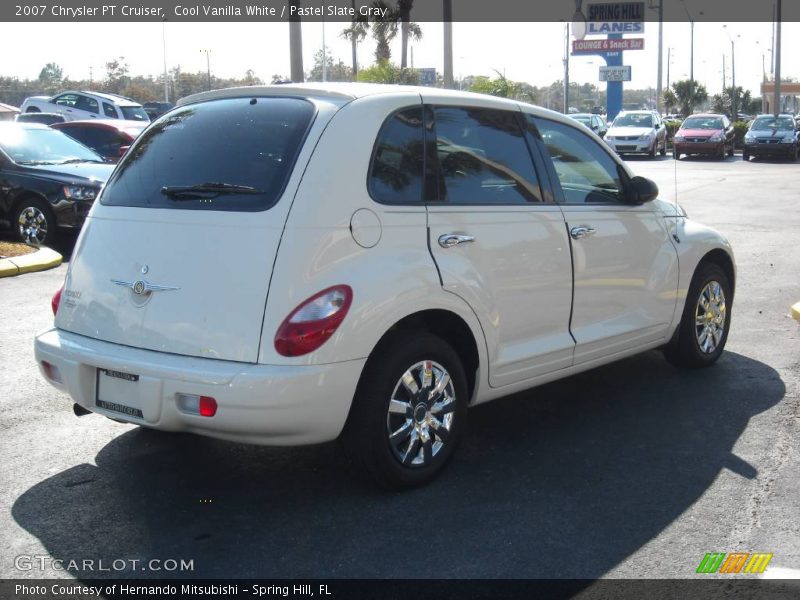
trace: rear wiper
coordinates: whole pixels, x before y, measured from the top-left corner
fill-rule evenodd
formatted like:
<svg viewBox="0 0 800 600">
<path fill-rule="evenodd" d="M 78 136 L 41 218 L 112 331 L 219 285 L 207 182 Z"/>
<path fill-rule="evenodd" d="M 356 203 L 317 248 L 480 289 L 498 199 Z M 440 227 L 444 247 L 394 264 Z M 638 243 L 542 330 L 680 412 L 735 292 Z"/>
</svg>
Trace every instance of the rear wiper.
<svg viewBox="0 0 800 600">
<path fill-rule="evenodd" d="M 205 182 L 205 183 L 188 186 L 165 186 L 160 189 L 161 193 L 175 200 L 190 199 L 207 198 L 225 194 L 264 194 L 263 190 L 250 186 L 233 184 L 221 182 Z"/>
</svg>

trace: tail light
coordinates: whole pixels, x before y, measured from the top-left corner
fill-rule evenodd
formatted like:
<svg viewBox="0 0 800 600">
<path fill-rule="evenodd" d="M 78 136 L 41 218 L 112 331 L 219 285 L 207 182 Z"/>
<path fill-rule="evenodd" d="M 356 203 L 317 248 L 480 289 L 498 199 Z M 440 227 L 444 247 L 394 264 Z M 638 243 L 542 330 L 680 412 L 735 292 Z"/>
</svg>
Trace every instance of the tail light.
<svg viewBox="0 0 800 600">
<path fill-rule="evenodd" d="M 51 301 L 51 306 L 54 316 L 56 315 L 59 307 L 62 294 L 63 290 L 63 285 L 54 295 Z"/>
<path fill-rule="evenodd" d="M 347 285 L 337 285 L 324 290 L 306 300 L 291 312 L 279 327 L 275 337 L 274 344 L 278 354 L 289 357 L 307 354 L 319 348 L 332 336 L 344 319 L 352 303 L 352 289 Z"/>
</svg>

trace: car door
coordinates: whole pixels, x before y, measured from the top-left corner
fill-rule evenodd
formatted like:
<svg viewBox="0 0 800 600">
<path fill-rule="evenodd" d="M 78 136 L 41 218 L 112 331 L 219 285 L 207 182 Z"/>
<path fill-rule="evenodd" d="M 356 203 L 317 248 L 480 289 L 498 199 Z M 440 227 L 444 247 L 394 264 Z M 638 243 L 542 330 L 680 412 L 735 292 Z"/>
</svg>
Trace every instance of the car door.
<svg viewBox="0 0 800 600">
<path fill-rule="evenodd" d="M 548 171 L 555 180 L 556 198 L 561 203 L 570 237 L 574 276 L 574 295 L 570 330 L 576 341 L 575 360 L 576 365 L 649 344 L 658 340 L 665 340 L 675 310 L 678 281 L 677 253 L 661 215 L 652 202 L 639 205 L 625 204 L 621 191 L 628 177 L 623 167 L 599 144 L 578 129 L 555 120 L 532 118 L 541 136 L 541 148 L 549 158 Z"/>
<path fill-rule="evenodd" d="M 78 101 L 78 94 L 74 93 L 64 93 L 52 99 L 53 108 L 53 112 L 60 114 L 67 120 L 76 120 L 75 113 L 76 108 L 75 108 Z"/>
<path fill-rule="evenodd" d="M 571 365 L 574 343 L 568 331 L 572 284 L 569 246 L 561 210 L 553 201 L 548 188 L 543 190 L 524 132 L 524 122 L 516 105 L 502 110 L 487 105 L 452 105 L 452 99 L 442 97 L 447 104 L 436 104 L 426 112 L 436 125 L 428 133 L 437 140 L 427 153 L 436 185 L 427 187 L 433 195 L 428 203 L 429 246 L 445 289 L 463 298 L 477 315 L 484 331 L 489 355 L 489 383 L 493 388 L 515 383 Z"/>
<path fill-rule="evenodd" d="M 78 94 L 76 104 L 73 110 L 73 120 L 90 119 L 95 119 L 99 117 L 100 109 L 98 100 L 90 96 L 83 94 Z"/>
</svg>

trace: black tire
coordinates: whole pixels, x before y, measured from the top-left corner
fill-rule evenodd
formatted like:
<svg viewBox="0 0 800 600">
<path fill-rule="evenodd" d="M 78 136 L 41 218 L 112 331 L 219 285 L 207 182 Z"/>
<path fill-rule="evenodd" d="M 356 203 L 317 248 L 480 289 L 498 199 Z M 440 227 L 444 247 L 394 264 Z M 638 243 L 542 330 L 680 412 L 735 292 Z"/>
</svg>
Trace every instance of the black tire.
<svg viewBox="0 0 800 600">
<path fill-rule="evenodd" d="M 720 152 L 720 154 L 716 157 L 723 161 L 725 161 L 727 154 L 726 148 L 724 144 L 724 142 Z"/>
<path fill-rule="evenodd" d="M 680 160 L 680 158 L 681 154 L 679 152 L 675 151 L 673 151 L 673 156 L 674 160 Z"/>
<path fill-rule="evenodd" d="M 667 144 L 666 139 L 665 139 L 662 147 L 660 153 L 661 157 L 666 156 L 667 152 Z"/>
<path fill-rule="evenodd" d="M 735 145 L 733 144 L 731 144 L 728 154 L 728 156 L 733 157 L 734 157 L 735 153 Z"/>
<path fill-rule="evenodd" d="M 742 157 L 743 161 L 748 161 L 750 160 L 750 156 L 748 153 L 744 152 L 743 153 Z"/>
<path fill-rule="evenodd" d="M 648 157 L 652 159 L 656 157 L 657 150 L 658 146 L 658 142 L 656 138 L 653 144 L 653 145 L 652 149 L 648 152 Z"/>
<path fill-rule="evenodd" d="M 721 267 L 713 263 L 706 262 L 699 265 L 693 277 L 679 325 L 671 341 L 664 349 L 665 356 L 669 362 L 677 366 L 691 368 L 707 367 L 715 363 L 723 352 L 727 339 L 730 326 L 733 292 L 729 279 Z M 696 323 L 700 309 L 700 299 L 709 285 L 713 292 L 714 282 L 718 284 L 722 292 L 724 315 L 720 315 L 721 311 L 714 308 L 708 310 L 709 319 L 716 319 L 710 325 L 714 326 L 723 325 L 720 338 L 710 337 L 715 343 L 713 349 L 709 346 L 704 351 L 699 340 L 702 336 L 698 330 L 701 326 Z"/>
<path fill-rule="evenodd" d="M 18 240 L 36 246 L 52 243 L 56 236 L 56 220 L 50 205 L 40 198 L 28 197 L 18 203 L 13 215 L 12 227 Z"/>
<path fill-rule="evenodd" d="M 466 422 L 468 385 L 461 361 L 451 346 L 440 338 L 423 331 L 403 331 L 382 342 L 367 362 L 356 392 L 347 422 L 342 435 L 342 441 L 347 453 L 360 471 L 381 487 L 395 490 L 412 488 L 427 483 L 441 471 L 457 446 Z M 449 374 L 451 385 L 444 387 L 445 393 L 431 397 L 423 390 L 434 388 L 437 382 L 438 366 Z M 430 388 L 422 387 L 423 365 L 418 372 L 413 368 L 431 360 L 433 378 Z M 390 401 L 394 398 L 411 407 L 408 413 L 396 412 L 389 414 Z M 415 397 L 401 382 L 405 373 L 412 373 L 418 392 Z M 441 418 L 439 430 L 422 420 L 426 408 L 430 409 L 427 417 Z M 390 431 L 401 431 L 408 432 L 399 436 L 395 444 L 390 443 Z M 423 431 L 431 433 L 430 442 L 413 445 L 423 437 Z M 443 410 L 437 399 L 453 398 Z M 413 459 L 421 464 L 408 464 Z M 437 403 L 440 410 L 434 413 Z M 408 457 L 403 464 L 403 454 Z"/>
</svg>

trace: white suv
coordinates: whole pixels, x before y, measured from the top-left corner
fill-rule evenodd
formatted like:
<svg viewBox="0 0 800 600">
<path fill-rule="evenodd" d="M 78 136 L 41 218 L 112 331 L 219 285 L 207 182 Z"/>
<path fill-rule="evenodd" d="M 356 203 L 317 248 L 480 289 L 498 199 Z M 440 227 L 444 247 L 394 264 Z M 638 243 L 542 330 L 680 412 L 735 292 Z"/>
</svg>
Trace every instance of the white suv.
<svg viewBox="0 0 800 600">
<path fill-rule="evenodd" d="M 55 327 L 38 335 L 34 351 L 43 376 L 74 399 L 77 413 L 89 411 L 143 426 L 267 445 L 300 445 L 342 438 L 355 460 L 381 485 L 404 488 L 428 481 L 448 460 L 464 428 L 468 407 L 660 346 L 672 361 L 693 367 L 714 364 L 724 348 L 729 327 L 735 275 L 732 250 L 722 235 L 691 220 L 676 206 L 657 200 L 656 184 L 635 175 L 591 131 L 560 114 L 504 99 L 438 89 L 354 84 L 315 84 L 220 90 L 191 96 L 138 137 L 109 180 L 85 222 L 62 289 L 54 299 Z"/>
<path fill-rule="evenodd" d="M 42 96 L 34 96 L 26 98 L 20 108 L 21 114 L 42 112 L 60 114 L 67 121 L 97 119 L 116 119 L 149 122 L 149 117 L 142 106 L 129 98 L 113 94 L 82 91 L 67 91 L 52 97 Z"/>
</svg>

